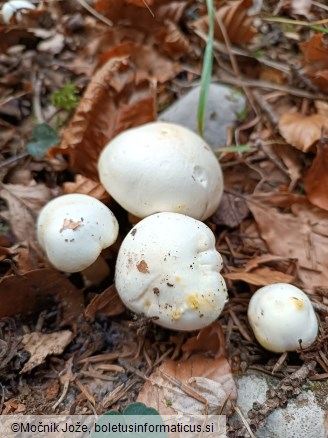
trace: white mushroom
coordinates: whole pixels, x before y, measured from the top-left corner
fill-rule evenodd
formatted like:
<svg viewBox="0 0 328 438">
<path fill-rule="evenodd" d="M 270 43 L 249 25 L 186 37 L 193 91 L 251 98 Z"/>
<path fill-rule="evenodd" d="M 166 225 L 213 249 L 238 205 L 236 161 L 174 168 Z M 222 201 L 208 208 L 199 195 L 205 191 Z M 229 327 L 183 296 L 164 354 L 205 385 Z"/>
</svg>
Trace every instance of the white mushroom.
<svg viewBox="0 0 328 438">
<path fill-rule="evenodd" d="M 159 212 L 168 211 L 185 214 L 200 220 L 206 219 L 216 211 L 222 196 L 223 188 L 223 179 L 221 169 L 217 159 L 211 149 L 202 138 L 187 128 L 174 124 L 162 122 L 155 122 L 125 131 L 109 142 L 102 152 L 98 164 L 100 180 L 106 189 L 115 200 L 129 212 L 140 218 Z"/>
<path fill-rule="evenodd" d="M 248 319 L 257 340 L 262 346 L 268 350 L 275 352 L 279 352 L 294 351 L 300 348 L 300 343 L 303 348 L 310 346 L 316 339 L 318 331 L 318 322 L 312 305 L 310 300 L 304 292 L 293 285 L 282 283 L 265 286 L 259 289 L 251 298 L 248 309 Z"/>
<path fill-rule="evenodd" d="M 16 16 L 16 19 L 19 21 L 21 17 L 21 12 L 27 9 L 35 9 L 34 5 L 28 1 L 24 0 L 12 0 L 3 4 L 1 11 L 2 13 L 3 21 L 5 24 L 9 24 L 13 16 Z"/>
<path fill-rule="evenodd" d="M 81 194 L 69 194 L 58 197 L 51 201 L 41 210 L 37 223 L 37 236 L 40 244 L 46 253 L 49 260 L 57 269 L 67 272 L 76 272 L 81 271 L 94 263 L 102 250 L 110 246 L 116 241 L 118 233 L 118 223 L 112 212 L 102 203 L 96 199 L 90 196 Z"/>
<path fill-rule="evenodd" d="M 128 308 L 139 314 L 143 314 L 147 317 L 155 317 L 154 322 L 165 327 L 178 330 L 195 330 L 206 326 L 213 322 L 220 314 L 227 299 L 227 292 L 224 280 L 220 273 L 222 266 L 222 258 L 215 248 L 215 237 L 211 230 L 203 223 L 190 217 L 176 213 L 164 212 L 149 216 L 138 223 L 128 234 L 121 245 L 117 259 L 115 279 L 117 290 L 122 300 Z"/>
</svg>

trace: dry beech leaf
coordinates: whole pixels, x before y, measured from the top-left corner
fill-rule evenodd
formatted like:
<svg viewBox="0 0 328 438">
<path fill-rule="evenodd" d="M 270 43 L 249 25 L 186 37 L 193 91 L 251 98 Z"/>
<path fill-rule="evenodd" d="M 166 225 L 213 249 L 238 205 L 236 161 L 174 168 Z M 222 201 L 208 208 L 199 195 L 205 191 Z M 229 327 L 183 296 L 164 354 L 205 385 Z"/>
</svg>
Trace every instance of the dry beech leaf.
<svg viewBox="0 0 328 438">
<path fill-rule="evenodd" d="M 100 152 L 109 140 L 119 133 L 129 128 L 156 120 L 155 91 L 151 83 L 144 81 L 137 83 L 135 79 L 135 70 L 129 65 L 128 57 L 112 58 L 93 76 L 68 128 L 64 132 L 61 147 L 64 151 L 68 149 L 71 168 L 76 172 L 98 181 L 98 173 L 97 164 Z"/>
<path fill-rule="evenodd" d="M 55 270 L 49 269 L 38 269 L 20 276 L 14 275 L 3 277 L 0 281 L 0 318 L 8 317 L 19 314 L 25 314 L 29 312 L 39 312 L 52 306 L 59 302 L 63 311 L 62 324 L 74 321 L 82 314 L 84 302 L 83 291 L 79 290 L 67 279 L 65 275 Z"/>
<path fill-rule="evenodd" d="M 317 153 L 314 159 L 310 168 L 305 176 L 304 181 L 304 187 L 308 198 L 311 203 L 325 210 L 328 210 L 328 140 L 326 141 L 323 140 L 318 143 L 317 148 Z"/>
<path fill-rule="evenodd" d="M 114 285 L 111 285 L 100 294 L 95 296 L 91 301 L 87 307 L 85 311 L 85 316 L 90 319 L 94 319 L 96 315 L 109 316 L 115 316 L 123 313 L 126 309 L 119 296 Z"/>
<path fill-rule="evenodd" d="M 290 113 L 282 116 L 279 121 L 279 129 L 281 134 L 289 144 L 304 152 L 308 152 L 314 144 L 316 142 L 320 139 L 324 130 L 328 130 L 328 119 L 320 114 L 316 114 L 307 116 L 297 113 Z"/>
<path fill-rule="evenodd" d="M 243 45 L 251 41 L 256 33 L 256 30 L 253 26 L 253 17 L 248 15 L 248 10 L 253 4 L 252 0 L 240 0 L 238 1 L 231 1 L 220 7 L 215 13 L 216 16 L 220 18 L 226 30 L 230 42 L 237 45 Z M 207 34 L 208 30 L 208 17 L 206 16 L 193 23 L 192 27 Z M 216 19 L 215 30 L 215 38 L 221 41 L 224 41 L 222 33 Z"/>
<path fill-rule="evenodd" d="M 244 281 L 249 284 L 260 286 L 264 286 L 277 283 L 290 283 L 294 280 L 293 276 L 277 271 L 271 269 L 267 267 L 263 267 L 261 268 L 257 268 L 249 272 L 242 271 L 238 272 L 232 272 L 227 274 L 223 274 L 224 278 L 232 280 L 240 280 Z"/>
<path fill-rule="evenodd" d="M 306 75 L 310 78 L 312 82 L 320 88 L 323 92 L 328 92 L 328 39 L 326 34 L 316 33 L 309 40 L 304 42 L 299 45 L 304 55 L 304 71 Z"/>
<path fill-rule="evenodd" d="M 183 359 L 187 359 L 190 355 L 201 352 L 208 353 L 212 355 L 217 359 L 225 355 L 225 336 L 221 324 L 217 321 L 216 321 L 209 326 L 208 326 L 200 330 L 197 335 L 190 338 L 183 344 L 181 348 L 184 354 Z"/>
<path fill-rule="evenodd" d="M 20 372 L 20 374 L 28 372 L 37 366 L 43 363 L 46 357 L 54 354 L 56 355 L 61 354 L 73 338 L 73 333 L 67 329 L 62 331 L 46 334 L 39 332 L 34 332 L 23 335 L 22 342 L 25 350 L 29 352 L 31 356 Z"/>
<path fill-rule="evenodd" d="M 271 254 L 264 254 L 262 255 L 254 258 L 248 261 L 245 265 L 245 271 L 243 272 L 249 272 L 253 270 L 263 264 L 283 262 L 295 262 L 295 260 L 293 259 L 275 255 Z"/>
<path fill-rule="evenodd" d="M 227 408 L 230 409 L 232 404 L 236 401 L 237 393 L 235 384 L 228 361 L 224 358 L 215 359 L 207 358 L 202 355 L 196 355 L 185 360 L 181 360 L 176 362 L 168 360 L 163 362 L 152 374 L 139 393 L 137 401 L 145 403 L 147 406 L 155 408 L 162 415 L 175 415 L 179 414 L 188 415 L 200 415 L 204 413 L 207 401 L 209 414 L 213 413 L 217 414 L 228 398 Z"/>
<path fill-rule="evenodd" d="M 305 290 L 311 293 L 318 286 L 323 286 L 328 287 L 328 237 L 327 233 L 328 225 L 328 212 L 312 205 L 303 197 L 290 194 L 264 195 L 254 195 L 249 198 L 248 205 L 253 215 L 262 238 L 266 243 L 271 254 L 283 257 L 297 260 L 297 272 Z M 289 207 L 290 212 L 280 212 L 281 208 L 285 208 Z"/>
<path fill-rule="evenodd" d="M 108 203 L 110 198 L 108 193 L 107 193 L 102 185 L 98 182 L 97 182 L 78 174 L 75 177 L 75 182 L 65 182 L 63 185 L 63 194 L 69 194 L 76 193 L 88 195 L 93 197 L 105 203 Z"/>
</svg>

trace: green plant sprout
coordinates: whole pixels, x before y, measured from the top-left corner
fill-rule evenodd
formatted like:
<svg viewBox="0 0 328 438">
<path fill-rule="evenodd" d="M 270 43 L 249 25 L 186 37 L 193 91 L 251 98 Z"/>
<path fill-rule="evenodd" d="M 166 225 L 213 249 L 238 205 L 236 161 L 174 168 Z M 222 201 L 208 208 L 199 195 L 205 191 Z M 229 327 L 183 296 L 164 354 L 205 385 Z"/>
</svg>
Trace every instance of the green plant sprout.
<svg viewBox="0 0 328 438">
<path fill-rule="evenodd" d="M 76 88 L 75 84 L 71 82 L 67 82 L 62 89 L 52 93 L 51 96 L 51 102 L 57 109 L 62 110 L 70 111 L 76 108 L 79 102 L 78 90 Z"/>
</svg>

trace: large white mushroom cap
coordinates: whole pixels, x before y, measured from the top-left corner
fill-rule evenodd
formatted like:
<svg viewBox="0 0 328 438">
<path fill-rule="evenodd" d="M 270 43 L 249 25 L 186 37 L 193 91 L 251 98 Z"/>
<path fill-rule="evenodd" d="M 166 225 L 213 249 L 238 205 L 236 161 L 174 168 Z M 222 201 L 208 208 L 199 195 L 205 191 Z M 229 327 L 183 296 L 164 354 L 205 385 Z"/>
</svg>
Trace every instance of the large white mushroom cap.
<svg viewBox="0 0 328 438">
<path fill-rule="evenodd" d="M 251 298 L 248 309 L 248 319 L 256 338 L 261 345 L 268 350 L 275 352 L 279 352 L 294 351 L 300 348 L 300 341 L 303 348 L 310 346 L 316 339 L 318 331 L 318 322 L 311 302 L 304 292 L 294 286 L 289 284 L 280 283 L 266 286 L 259 289 Z"/>
<path fill-rule="evenodd" d="M 221 169 L 217 159 L 211 149 L 202 138 L 187 128 L 174 124 L 162 122 L 154 122 L 123 132 L 109 142 L 102 152 L 98 164 L 100 180 L 106 189 L 115 200 L 129 212 L 138 217 L 142 218 L 158 212 L 169 211 L 185 214 L 200 220 L 206 219 L 216 211 L 223 193 L 223 179 Z"/>
<path fill-rule="evenodd" d="M 79 272 L 91 265 L 98 257 L 102 250 L 110 246 L 116 241 L 118 233 L 118 223 L 111 210 L 98 200 L 90 196 L 81 194 L 68 194 L 55 198 L 43 207 L 39 215 L 37 223 L 37 237 L 40 244 L 46 253 L 49 260 L 57 269 L 67 272 Z"/>
<path fill-rule="evenodd" d="M 206 326 L 213 322 L 220 314 L 227 299 L 227 292 L 224 280 L 220 273 L 222 266 L 222 258 L 215 248 L 215 238 L 211 230 L 203 223 L 190 217 L 175 213 L 164 212 L 149 216 L 138 223 L 128 234 L 121 245 L 117 259 L 115 279 L 117 291 L 127 307 L 139 314 L 143 314 L 147 317 L 157 317 L 156 323 L 165 327 L 178 330 L 195 330 Z"/>
</svg>

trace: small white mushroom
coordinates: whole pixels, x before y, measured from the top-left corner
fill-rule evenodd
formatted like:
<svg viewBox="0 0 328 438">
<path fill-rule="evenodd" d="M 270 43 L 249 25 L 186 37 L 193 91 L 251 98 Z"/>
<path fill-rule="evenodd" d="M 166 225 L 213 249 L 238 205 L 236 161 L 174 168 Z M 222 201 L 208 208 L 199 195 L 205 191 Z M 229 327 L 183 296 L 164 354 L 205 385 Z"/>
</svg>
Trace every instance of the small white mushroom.
<svg viewBox="0 0 328 438">
<path fill-rule="evenodd" d="M 10 23 L 13 16 L 16 16 L 17 21 L 19 21 L 21 17 L 21 12 L 22 12 L 27 9 L 35 9 L 34 5 L 28 1 L 24 0 L 12 0 L 3 4 L 1 11 L 2 13 L 3 21 L 6 25 Z"/>
<path fill-rule="evenodd" d="M 118 233 L 118 222 L 110 209 L 106 207 L 103 203 L 90 196 L 81 194 L 68 194 L 56 198 L 48 203 L 40 212 L 37 223 L 37 237 L 49 260 L 57 269 L 67 272 L 78 272 L 83 270 L 95 262 L 102 250 L 110 246 L 116 241 Z"/>
<path fill-rule="evenodd" d="M 275 352 L 295 351 L 300 348 L 300 343 L 303 348 L 310 346 L 316 339 L 318 331 L 318 322 L 311 302 L 307 295 L 295 286 L 283 283 L 279 283 L 266 286 L 259 289 L 251 298 L 248 309 L 248 319 L 257 340 L 265 349 Z"/>
<path fill-rule="evenodd" d="M 122 300 L 128 308 L 139 314 L 143 314 L 147 317 L 155 317 L 154 322 L 165 327 L 178 330 L 196 330 L 208 325 L 218 318 L 227 300 L 227 289 L 223 278 L 220 274 L 222 263 L 221 255 L 216 251 L 214 234 L 204 223 L 187 216 L 175 213 L 163 212 L 148 217 L 139 222 L 128 234 L 121 245 L 117 259 L 115 279 L 117 290 Z"/>
<path fill-rule="evenodd" d="M 100 179 L 105 188 L 115 200 L 129 212 L 140 218 L 159 212 L 168 211 L 180 213 L 202 220 L 206 219 L 216 211 L 222 196 L 223 188 L 223 178 L 221 168 L 217 159 L 211 149 L 202 138 L 187 128 L 174 124 L 162 122 L 154 122 L 135 128 L 127 130 L 111 140 L 101 153 L 98 166 Z"/>
</svg>

